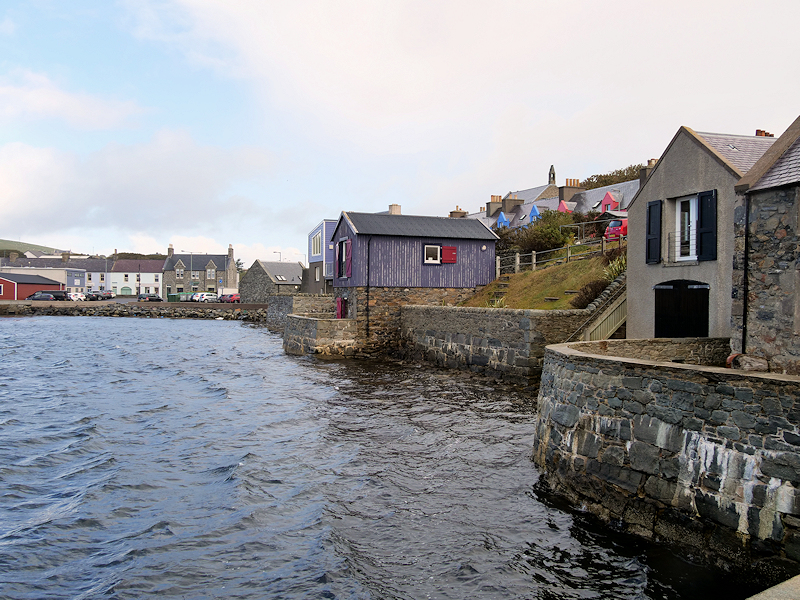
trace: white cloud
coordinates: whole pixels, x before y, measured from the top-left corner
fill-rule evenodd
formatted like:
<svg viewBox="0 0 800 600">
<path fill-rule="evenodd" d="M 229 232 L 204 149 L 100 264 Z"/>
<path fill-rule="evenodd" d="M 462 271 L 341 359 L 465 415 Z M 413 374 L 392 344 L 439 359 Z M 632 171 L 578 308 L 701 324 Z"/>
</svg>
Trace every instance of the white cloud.
<svg viewBox="0 0 800 600">
<path fill-rule="evenodd" d="M 524 128 L 548 130 L 553 116 L 584 140 L 601 137 L 610 119 L 621 117 L 617 130 L 637 132 L 629 117 L 614 108 L 621 104 L 633 107 L 632 115 L 661 121 L 671 130 L 697 116 L 723 130 L 737 131 L 756 111 L 778 118 L 781 124 L 790 122 L 796 109 L 769 110 L 758 85 L 742 85 L 743 73 L 759 74 L 754 81 L 786 80 L 781 61 L 767 61 L 754 45 L 724 42 L 751 37 L 754 21 L 782 46 L 773 55 L 792 56 L 800 47 L 791 27 L 800 13 L 800 5 L 737 5 L 736 11 L 721 0 L 703 3 L 681 0 L 664 5 L 625 0 L 609 4 L 570 0 L 554 3 L 505 1 L 492 4 L 456 0 L 391 3 L 367 1 L 266 3 L 256 0 L 223 3 L 206 0 L 159 1 L 132 5 L 139 16 L 137 34 L 180 48 L 192 63 L 216 68 L 222 75 L 248 78 L 267 101 L 321 150 L 376 156 L 432 152 L 447 153 L 473 160 L 487 152 L 483 145 L 512 117 Z M 536 149 L 576 144 L 554 132 L 551 137 L 524 140 L 525 153 L 533 160 Z M 614 151 L 626 142 L 604 144 L 610 168 L 620 167 Z M 687 38 L 704 39 L 713 34 L 718 43 L 690 43 Z"/>
<path fill-rule="evenodd" d="M 198 144 L 185 132 L 161 131 L 147 144 L 126 146 L 113 144 L 80 160 L 75 154 L 15 143 L 0 147 L 0 196 L 5 200 L 0 206 L 0 221 L 5 229 L 20 233 L 56 232 L 71 229 L 114 228 L 151 235 L 168 232 L 172 234 L 188 230 L 201 231 L 248 217 L 257 218 L 253 203 L 230 201 L 227 190 L 240 181 L 264 179 L 273 167 L 272 157 L 262 149 L 242 147 L 228 150 Z"/>
<path fill-rule="evenodd" d="M 17 70 L 9 75 L 0 79 L 0 121 L 51 119 L 62 120 L 74 128 L 92 130 L 114 128 L 126 123 L 133 117 L 146 111 L 134 102 L 100 98 L 83 92 L 70 92 L 61 88 L 45 75 L 27 70 Z"/>
</svg>

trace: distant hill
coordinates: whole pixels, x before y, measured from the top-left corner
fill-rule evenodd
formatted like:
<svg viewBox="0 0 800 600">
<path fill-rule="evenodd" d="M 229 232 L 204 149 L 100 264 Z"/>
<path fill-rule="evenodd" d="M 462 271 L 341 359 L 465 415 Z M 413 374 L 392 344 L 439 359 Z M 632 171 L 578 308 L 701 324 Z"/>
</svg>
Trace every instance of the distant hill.
<svg viewBox="0 0 800 600">
<path fill-rule="evenodd" d="M 30 251 L 37 251 L 49 254 L 56 254 L 66 251 L 37 244 L 32 244 L 14 240 L 0 239 L 0 255 L 6 254 L 10 251 L 16 251 L 22 253 Z"/>
</svg>

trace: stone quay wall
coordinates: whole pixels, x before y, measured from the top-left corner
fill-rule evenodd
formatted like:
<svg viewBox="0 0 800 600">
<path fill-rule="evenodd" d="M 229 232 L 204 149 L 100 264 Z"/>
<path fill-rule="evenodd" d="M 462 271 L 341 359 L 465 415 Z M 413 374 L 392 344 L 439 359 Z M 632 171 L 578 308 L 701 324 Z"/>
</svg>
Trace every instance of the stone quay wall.
<svg viewBox="0 0 800 600">
<path fill-rule="evenodd" d="M 537 382 L 541 373 L 546 346 L 580 338 L 582 331 L 596 319 L 607 301 L 624 292 L 625 275 L 614 280 L 586 309 L 554 310 L 537 310 L 428 306 L 404 306 L 401 310 L 401 338 L 400 355 L 407 359 L 428 361 L 443 367 L 471 370 L 499 379 L 520 382 Z"/>
<path fill-rule="evenodd" d="M 354 356 L 357 352 L 356 333 L 357 326 L 355 320 L 349 319 L 321 318 L 317 316 L 309 316 L 292 314 L 288 316 L 283 338 L 283 345 L 285 353 L 295 355 L 312 354 L 326 358 L 338 358 Z"/>
<path fill-rule="evenodd" d="M 335 289 L 335 296 L 344 299 L 347 304 L 347 318 L 355 320 L 357 331 L 357 354 L 361 356 L 373 356 L 388 352 L 394 352 L 400 347 L 401 307 L 409 305 L 455 305 L 473 296 L 481 288 L 411 288 L 351 287 Z"/>
<path fill-rule="evenodd" d="M 718 367 L 657 362 L 663 354 L 657 347 L 661 340 L 611 340 L 601 343 L 576 343 L 548 347 L 539 391 L 533 458 L 542 471 L 542 481 L 555 492 L 606 520 L 619 522 L 629 532 L 674 543 L 693 556 L 727 564 L 749 564 L 765 559 L 783 561 L 797 571 L 800 551 L 800 377 L 737 371 Z M 722 355 L 723 340 L 685 340 L 690 355 L 712 357 Z"/>
<path fill-rule="evenodd" d="M 106 302 L 67 302 L 10 302 L 0 304 L 0 315 L 11 316 L 88 316 L 113 317 L 170 318 L 215 319 L 220 318 L 228 320 L 242 320 L 266 323 L 267 319 L 266 305 L 177 303 L 128 303 Z"/>
<path fill-rule="evenodd" d="M 592 313 L 587 310 L 534 310 L 425 306 L 404 306 L 401 311 L 402 356 L 407 359 L 428 361 L 443 367 L 469 370 L 505 380 L 523 382 L 537 378 L 541 370 L 546 345 L 566 340 Z"/>
<path fill-rule="evenodd" d="M 329 296 L 305 294 L 297 294 L 295 295 L 276 295 L 267 297 L 267 325 L 272 330 L 283 332 L 288 322 L 287 318 L 289 314 L 317 315 L 324 317 L 332 317 L 335 313 L 335 301 L 333 296 Z"/>
<path fill-rule="evenodd" d="M 249 321 L 263 323 L 272 330 L 283 332 L 289 313 L 300 312 L 305 314 L 331 316 L 333 312 L 333 300 L 332 296 L 302 295 L 291 296 L 280 295 L 268 297 L 268 303 L 262 304 L 189 303 L 185 302 L 170 303 L 162 302 L 158 303 L 78 302 L 0 301 L 0 315 L 34 316 L 39 315 L 168 318 L 224 319 Z"/>
</svg>

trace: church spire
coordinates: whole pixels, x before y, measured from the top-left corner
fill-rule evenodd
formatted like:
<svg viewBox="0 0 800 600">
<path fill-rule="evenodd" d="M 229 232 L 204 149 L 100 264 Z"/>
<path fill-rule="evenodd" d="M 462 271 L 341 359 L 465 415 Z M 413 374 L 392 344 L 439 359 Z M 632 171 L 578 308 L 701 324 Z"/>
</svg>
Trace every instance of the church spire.
<svg viewBox="0 0 800 600">
<path fill-rule="evenodd" d="M 549 176 L 548 183 L 551 185 L 555 185 L 556 181 L 555 174 L 555 170 L 553 165 L 551 165 L 549 172 Z"/>
</svg>

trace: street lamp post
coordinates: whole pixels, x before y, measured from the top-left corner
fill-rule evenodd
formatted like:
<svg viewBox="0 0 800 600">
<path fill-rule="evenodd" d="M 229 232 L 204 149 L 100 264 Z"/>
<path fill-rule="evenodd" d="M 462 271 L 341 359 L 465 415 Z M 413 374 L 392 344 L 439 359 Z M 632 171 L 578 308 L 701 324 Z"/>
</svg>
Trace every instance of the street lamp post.
<svg viewBox="0 0 800 600">
<path fill-rule="evenodd" d="M 280 251 L 276 251 L 272 252 L 275 253 L 279 254 L 279 262 L 283 261 L 282 260 L 281 253 Z"/>
<path fill-rule="evenodd" d="M 190 255 L 190 278 L 189 276 L 190 284 L 190 293 L 194 293 L 193 286 L 193 251 L 188 251 L 182 250 L 180 251 L 186 253 L 187 251 Z"/>
</svg>

